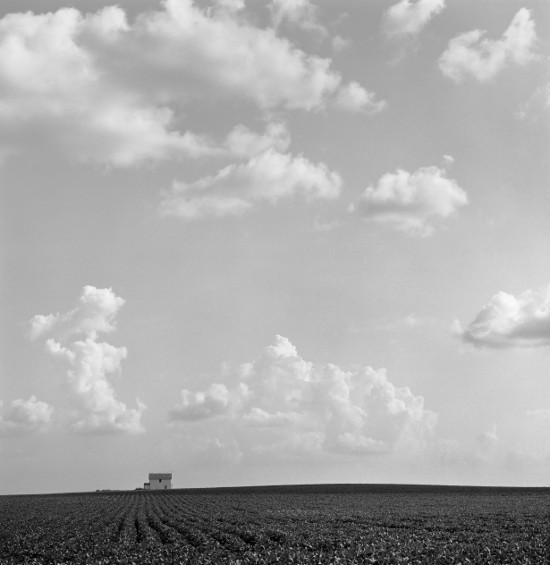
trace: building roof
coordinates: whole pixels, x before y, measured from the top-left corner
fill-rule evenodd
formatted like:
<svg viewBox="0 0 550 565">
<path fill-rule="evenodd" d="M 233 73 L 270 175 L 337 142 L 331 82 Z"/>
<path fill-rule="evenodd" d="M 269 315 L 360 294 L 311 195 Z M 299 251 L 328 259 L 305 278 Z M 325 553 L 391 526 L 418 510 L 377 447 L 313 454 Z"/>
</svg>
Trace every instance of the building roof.
<svg viewBox="0 0 550 565">
<path fill-rule="evenodd" d="M 170 473 L 149 473 L 149 481 L 154 480 L 160 480 L 158 479 L 165 480 L 171 480 L 172 478 L 172 474 Z"/>
</svg>

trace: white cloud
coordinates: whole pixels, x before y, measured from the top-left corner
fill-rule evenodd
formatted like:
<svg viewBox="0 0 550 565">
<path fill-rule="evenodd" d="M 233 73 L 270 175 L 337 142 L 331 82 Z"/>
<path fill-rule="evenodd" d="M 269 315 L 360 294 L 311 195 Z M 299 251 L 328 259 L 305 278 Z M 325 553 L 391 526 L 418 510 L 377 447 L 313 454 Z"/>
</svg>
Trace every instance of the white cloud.
<svg viewBox="0 0 550 565">
<path fill-rule="evenodd" d="M 384 101 L 376 101 L 374 93 L 367 91 L 356 82 L 352 82 L 341 88 L 336 99 L 336 105 L 341 109 L 353 112 L 363 112 L 373 114 L 382 111 L 388 104 Z"/>
<path fill-rule="evenodd" d="M 459 208 L 467 204 L 468 200 L 466 193 L 453 179 L 448 178 L 445 171 L 435 166 L 421 168 L 413 173 L 400 169 L 393 173 L 387 173 L 380 178 L 376 186 L 370 185 L 363 193 L 353 210 L 357 210 L 366 220 L 381 223 L 411 235 L 431 235 L 436 224 L 456 213 Z"/>
<path fill-rule="evenodd" d="M 109 379 L 110 375 L 120 373 L 122 360 L 127 357 L 126 347 L 116 347 L 105 342 L 98 342 L 98 334 L 115 330 L 114 319 L 124 300 L 113 293 L 111 289 L 98 289 L 92 286 L 85 286 L 80 297 L 80 303 L 78 307 L 64 314 L 51 314 L 47 316 L 35 316 L 31 321 L 31 338 L 46 337 L 45 348 L 50 355 L 63 361 L 67 366 L 67 382 L 78 403 L 77 416 L 72 428 L 78 432 L 129 432 L 133 433 L 142 431 L 141 417 L 146 405 L 137 400 L 137 409 L 127 408 L 125 404 L 117 399 Z M 76 335 L 85 339 L 70 339 Z"/>
<path fill-rule="evenodd" d="M 79 305 L 74 309 L 64 314 L 35 315 L 30 322 L 30 339 L 35 339 L 45 334 L 52 334 L 64 339 L 76 334 L 84 335 L 95 340 L 99 333 L 109 333 L 116 329 L 114 321 L 119 309 L 124 305 L 124 300 L 113 293 L 111 289 L 98 289 L 87 284 L 83 289 L 79 301 Z"/>
<path fill-rule="evenodd" d="M 228 165 L 216 174 L 191 183 L 174 183 L 172 191 L 166 195 L 160 206 L 160 213 L 164 215 L 176 216 L 185 220 L 192 220 L 207 217 L 218 217 L 232 215 L 240 215 L 250 210 L 256 203 L 265 202 L 273 204 L 282 199 L 300 195 L 309 201 L 317 199 L 334 199 L 340 194 L 342 182 L 338 173 L 330 171 L 324 163 L 315 164 L 304 157 L 279 152 L 273 149 L 266 142 L 268 149 L 251 157 L 247 162 Z M 233 150 L 245 155 L 254 147 L 253 136 L 241 135 L 242 132 L 237 135 L 239 141 L 230 141 Z"/>
<path fill-rule="evenodd" d="M 185 389 L 181 391 L 181 402 L 170 412 L 170 420 L 198 420 L 208 418 L 222 414 L 226 411 L 229 405 L 229 392 L 225 385 L 213 383 L 205 392 L 194 393 Z"/>
<path fill-rule="evenodd" d="M 185 155 L 193 157 L 212 153 L 213 149 L 199 137 L 189 132 L 182 134 L 172 128 L 173 111 L 159 100 L 160 93 L 147 93 L 124 82 L 125 60 L 112 61 L 110 65 L 121 65 L 118 73 L 102 64 L 101 54 L 116 47 L 133 33 L 121 9 L 112 7 L 103 9 L 96 14 L 83 16 L 77 9 L 67 8 L 40 16 L 32 13 L 9 14 L 0 20 L 0 91 L 2 95 L 0 106 L 0 145 L 3 154 L 16 153 L 32 148 L 43 151 L 58 151 L 72 159 L 107 163 L 117 166 L 127 166 L 146 160 L 157 160 Z"/>
<path fill-rule="evenodd" d="M 271 0 L 270 9 L 274 26 L 278 28 L 282 23 L 286 22 L 307 31 L 314 32 L 323 37 L 329 34 L 327 30 L 318 22 L 316 13 L 317 9 L 309 0 Z"/>
<path fill-rule="evenodd" d="M 139 50 L 145 43 L 148 49 L 147 62 L 162 72 L 169 71 L 169 76 L 161 75 L 162 79 L 172 82 L 168 86 L 180 91 L 185 86 L 184 94 L 196 95 L 207 91 L 211 95 L 237 95 L 253 101 L 262 108 L 273 108 L 278 106 L 311 110 L 325 106 L 327 99 L 335 93 L 341 84 L 341 76 L 330 69 L 330 60 L 308 55 L 296 48 L 287 40 L 277 36 L 275 30 L 268 28 L 262 29 L 254 26 L 241 17 L 230 17 L 201 10 L 188 0 L 166 0 L 163 11 L 142 14 L 135 24 L 135 38 L 140 41 Z M 198 92 L 189 92 L 191 81 Z"/>
<path fill-rule="evenodd" d="M 242 3 L 236 0 L 219 2 L 216 9 L 200 9 L 190 0 L 166 0 L 161 10 L 144 12 L 130 23 L 121 7 L 108 7 L 86 16 L 75 8 L 64 8 L 52 13 L 36 15 L 31 12 L 8 14 L 0 20 L 0 158 L 30 150 L 57 152 L 71 159 L 103 163 L 124 167 L 148 161 L 218 155 L 221 149 L 207 138 L 189 131 L 181 131 L 185 108 L 198 100 L 236 97 L 248 100 L 261 109 L 292 108 L 318 110 L 334 103 L 343 85 L 341 75 L 331 69 L 331 61 L 307 54 L 276 34 L 275 29 L 254 27 L 241 13 Z"/>
<path fill-rule="evenodd" d="M 537 58 L 534 49 L 537 39 L 534 22 L 528 9 L 522 8 L 517 12 L 508 28 L 504 33 L 502 38 L 497 40 L 483 39 L 485 32 L 480 30 L 474 30 L 463 34 L 451 40 L 439 60 L 439 67 L 444 75 L 458 83 L 469 74 L 481 82 L 488 82 L 511 63 L 525 65 Z"/>
<path fill-rule="evenodd" d="M 454 328 L 464 341 L 480 347 L 502 348 L 519 347 L 534 347 L 550 345 L 550 285 L 546 288 L 536 291 L 528 290 L 517 297 L 504 292 L 497 293 L 488 304 L 484 306 L 472 322 L 464 330 L 457 321 Z"/>
<path fill-rule="evenodd" d="M 225 142 L 225 146 L 231 155 L 240 158 L 251 158 L 269 149 L 273 149 L 279 152 L 283 152 L 287 150 L 290 144 L 290 135 L 286 125 L 280 122 L 268 122 L 265 134 L 259 134 L 241 125 L 236 126 L 230 133 Z"/>
<path fill-rule="evenodd" d="M 424 408 L 423 398 L 415 395 L 406 387 L 396 387 L 387 379 L 385 370 L 375 370 L 369 367 L 346 371 L 334 365 L 321 366 L 304 360 L 287 338 L 277 336 L 273 345 L 266 347 L 260 357 L 252 362 L 226 369 L 223 384 L 213 384 L 204 392 L 182 391 L 182 402 L 172 410 L 169 417 L 173 423 L 200 419 L 219 423 L 213 430 L 214 434 L 232 430 L 242 449 L 249 448 L 249 453 L 275 453 L 282 456 L 286 453 L 325 453 L 368 454 L 407 449 L 421 449 L 432 435 L 437 416 Z"/>
<path fill-rule="evenodd" d="M 8 408 L 4 410 L 4 414 L 0 414 L 0 435 L 21 435 L 41 431 L 45 429 L 50 425 L 52 418 L 53 408 L 45 402 L 37 400 L 36 396 L 31 396 L 28 400 L 18 399 L 11 402 Z M 0 400 L 0 408 L 3 404 Z"/>
<path fill-rule="evenodd" d="M 402 0 L 391 6 L 384 14 L 383 27 L 384 31 L 388 37 L 411 36 L 417 35 L 429 22 L 433 17 L 442 11 L 445 7 L 445 0 Z"/>
</svg>

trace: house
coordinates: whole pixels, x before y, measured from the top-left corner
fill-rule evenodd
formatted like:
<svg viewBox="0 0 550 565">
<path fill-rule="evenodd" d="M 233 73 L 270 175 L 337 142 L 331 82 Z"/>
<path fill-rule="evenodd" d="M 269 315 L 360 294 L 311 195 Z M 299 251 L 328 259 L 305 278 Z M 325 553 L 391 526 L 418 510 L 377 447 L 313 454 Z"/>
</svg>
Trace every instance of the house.
<svg viewBox="0 0 550 565">
<path fill-rule="evenodd" d="M 172 488 L 172 473 L 149 473 L 149 482 L 144 484 L 144 489 L 149 490 L 166 490 Z"/>
</svg>

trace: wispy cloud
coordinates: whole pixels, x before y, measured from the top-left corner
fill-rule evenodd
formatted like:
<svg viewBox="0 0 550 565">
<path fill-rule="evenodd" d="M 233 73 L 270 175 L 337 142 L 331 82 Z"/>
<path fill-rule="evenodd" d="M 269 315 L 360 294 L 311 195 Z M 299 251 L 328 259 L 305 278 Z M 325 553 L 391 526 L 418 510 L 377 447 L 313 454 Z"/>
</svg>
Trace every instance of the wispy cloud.
<svg viewBox="0 0 550 565">
<path fill-rule="evenodd" d="M 527 101 L 520 105 L 515 115 L 519 119 L 525 119 L 529 118 L 534 121 L 539 121 L 546 124 L 548 114 L 550 110 L 550 82 L 538 87 L 532 95 Z"/>
<path fill-rule="evenodd" d="M 317 16 L 317 7 L 312 4 L 310 0 L 272 0 L 269 7 L 272 15 L 273 25 L 277 28 L 285 23 L 298 27 L 306 31 L 314 33 L 322 37 L 326 37 L 328 33 L 325 27 L 319 23 Z"/>
<path fill-rule="evenodd" d="M 538 419 L 546 421 L 546 420 L 550 421 L 550 408 L 548 409 L 540 409 L 528 410 L 527 412 L 527 416 Z"/>
<path fill-rule="evenodd" d="M 528 9 L 522 8 L 516 14 L 500 40 L 483 39 L 485 32 L 480 30 L 474 30 L 460 35 L 450 41 L 447 48 L 439 60 L 439 67 L 444 75 L 458 83 L 469 74 L 481 82 L 488 82 L 511 63 L 525 65 L 536 59 L 535 48 L 537 38 L 534 22 Z"/>
</svg>

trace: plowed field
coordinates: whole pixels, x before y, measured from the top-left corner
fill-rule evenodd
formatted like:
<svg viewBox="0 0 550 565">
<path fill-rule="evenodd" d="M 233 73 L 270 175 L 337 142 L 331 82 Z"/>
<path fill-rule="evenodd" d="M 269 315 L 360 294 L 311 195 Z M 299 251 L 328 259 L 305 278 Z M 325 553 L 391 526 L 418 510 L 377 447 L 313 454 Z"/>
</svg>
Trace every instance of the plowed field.
<svg viewBox="0 0 550 565">
<path fill-rule="evenodd" d="M 198 489 L 163 491 L 119 491 L 74 494 L 7 496 L 0 497 L 0 563 L 231 563 L 238 564 L 261 563 L 418 563 L 549 564 L 550 489 L 488 489 L 480 488 L 328 485 L 297 487 L 261 487 L 234 489 Z"/>
</svg>

